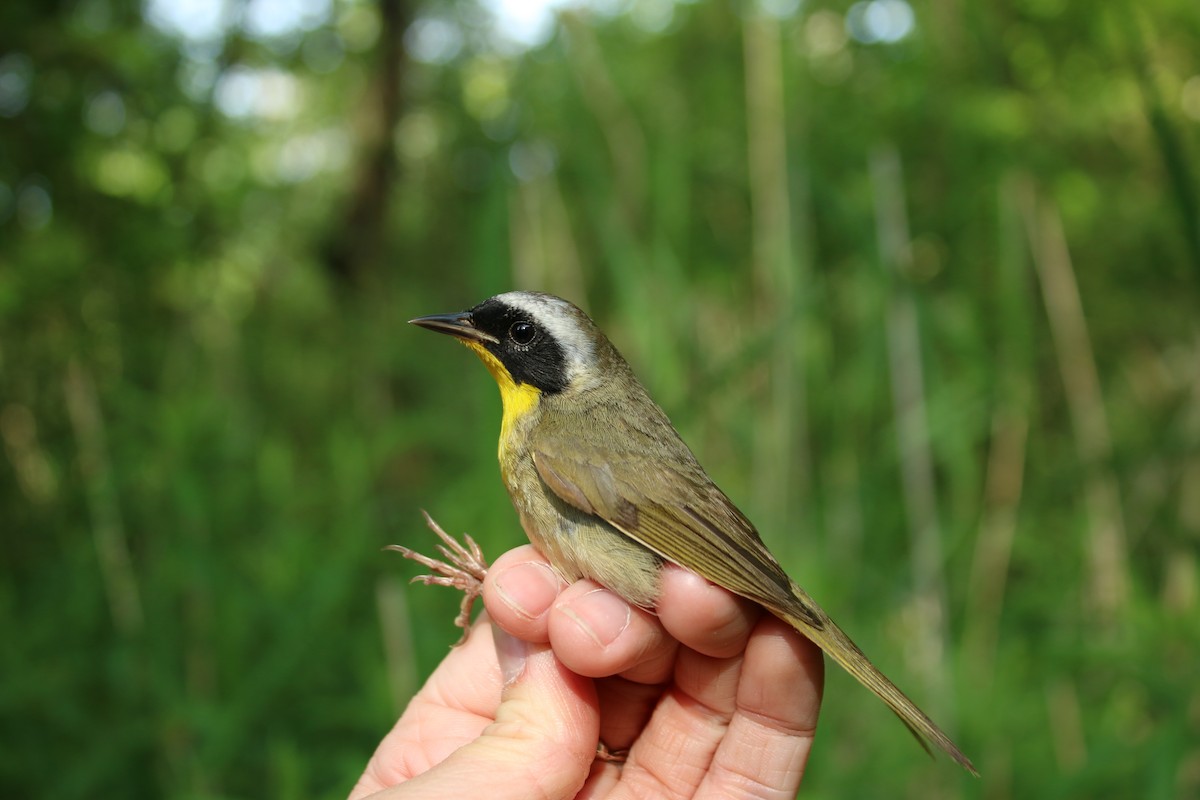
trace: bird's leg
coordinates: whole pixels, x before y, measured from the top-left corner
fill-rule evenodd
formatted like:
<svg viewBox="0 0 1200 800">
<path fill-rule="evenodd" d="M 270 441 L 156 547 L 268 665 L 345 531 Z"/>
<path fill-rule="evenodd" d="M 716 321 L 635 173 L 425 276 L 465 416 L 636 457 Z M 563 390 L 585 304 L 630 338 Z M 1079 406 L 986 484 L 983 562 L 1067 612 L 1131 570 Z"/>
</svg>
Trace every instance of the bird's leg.
<svg viewBox="0 0 1200 800">
<path fill-rule="evenodd" d="M 597 751 L 595 757 L 596 761 L 617 765 L 622 765 L 628 760 L 629 749 L 616 750 L 612 750 L 601 740 L 597 745 Z"/>
<path fill-rule="evenodd" d="M 415 577 L 412 582 L 419 581 L 427 585 L 436 585 L 457 588 L 464 593 L 460 612 L 454 623 L 463 629 L 463 635 L 455 646 L 464 642 L 467 638 L 474 601 L 482 595 L 482 585 L 488 566 L 480 547 L 468 534 L 463 534 L 463 543 L 446 533 L 427 512 L 421 510 L 427 525 L 445 543 L 437 545 L 437 549 L 446 560 L 442 561 L 421 554 L 401 545 L 390 545 L 384 549 L 399 551 L 404 557 L 422 564 L 434 573 Z"/>
</svg>

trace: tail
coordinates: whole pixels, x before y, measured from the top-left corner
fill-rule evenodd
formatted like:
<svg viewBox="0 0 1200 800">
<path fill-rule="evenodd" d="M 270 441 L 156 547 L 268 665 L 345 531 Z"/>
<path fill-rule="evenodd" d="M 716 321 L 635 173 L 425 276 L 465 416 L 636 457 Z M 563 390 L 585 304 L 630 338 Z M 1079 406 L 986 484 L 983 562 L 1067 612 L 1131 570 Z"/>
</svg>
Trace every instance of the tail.
<svg viewBox="0 0 1200 800">
<path fill-rule="evenodd" d="M 910 730 L 927 752 L 931 752 L 927 743 L 931 743 L 946 753 L 971 774 L 978 777 L 979 773 L 971 761 L 941 729 L 875 666 L 855 644 L 801 588 L 793 583 L 792 590 L 799 607 L 794 609 L 771 608 L 772 613 L 789 624 L 816 644 L 862 684 L 883 700 Z"/>
</svg>

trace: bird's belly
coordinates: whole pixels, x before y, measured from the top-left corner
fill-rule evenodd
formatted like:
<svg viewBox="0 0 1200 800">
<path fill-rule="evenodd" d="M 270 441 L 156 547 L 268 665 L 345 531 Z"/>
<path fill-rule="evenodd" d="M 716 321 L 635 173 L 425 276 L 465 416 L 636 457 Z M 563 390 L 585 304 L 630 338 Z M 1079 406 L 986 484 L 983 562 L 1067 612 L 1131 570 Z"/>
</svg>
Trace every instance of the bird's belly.
<svg viewBox="0 0 1200 800">
<path fill-rule="evenodd" d="M 582 577 L 594 580 L 636 605 L 652 609 L 659 597 L 661 558 L 604 521 L 568 505 L 552 493 L 541 480 L 531 462 L 525 480 L 505 480 L 527 537 L 566 580 L 572 581 Z M 522 490 L 517 487 L 537 487 Z"/>
</svg>

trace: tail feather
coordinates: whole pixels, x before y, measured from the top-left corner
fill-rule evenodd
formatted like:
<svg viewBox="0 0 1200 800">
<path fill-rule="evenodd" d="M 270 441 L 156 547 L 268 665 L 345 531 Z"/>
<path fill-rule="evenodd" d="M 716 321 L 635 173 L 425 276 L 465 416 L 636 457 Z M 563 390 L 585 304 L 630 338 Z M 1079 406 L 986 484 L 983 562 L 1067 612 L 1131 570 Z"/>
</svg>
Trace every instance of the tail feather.
<svg viewBox="0 0 1200 800">
<path fill-rule="evenodd" d="M 793 592 L 807 613 L 800 613 L 782 608 L 772 608 L 772 612 L 815 643 L 862 684 L 883 700 L 908 728 L 926 751 L 932 753 L 928 744 L 933 744 L 947 754 L 974 776 L 978 777 L 979 773 L 972 762 L 938 726 L 877 668 L 843 631 L 808 596 L 801 588 L 793 584 Z M 813 625 L 814 617 L 822 623 L 819 628 Z"/>
</svg>

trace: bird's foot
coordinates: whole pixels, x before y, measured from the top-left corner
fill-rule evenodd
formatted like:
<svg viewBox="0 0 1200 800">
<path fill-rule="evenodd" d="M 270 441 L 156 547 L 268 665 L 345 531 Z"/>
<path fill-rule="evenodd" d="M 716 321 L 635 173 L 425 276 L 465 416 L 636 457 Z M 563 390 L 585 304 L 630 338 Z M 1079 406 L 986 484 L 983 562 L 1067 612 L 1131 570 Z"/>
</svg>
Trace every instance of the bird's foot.
<svg viewBox="0 0 1200 800">
<path fill-rule="evenodd" d="M 384 549 L 398 551 L 406 558 L 417 562 L 431 570 L 433 574 L 421 575 L 413 578 L 413 582 L 457 588 L 464 593 L 459 615 L 455 618 L 455 624 L 463 629 L 463 635 L 455 646 L 464 642 L 467 638 L 474 602 L 482 593 L 482 585 L 488 566 L 480 547 L 468 534 L 463 534 L 463 543 L 446 533 L 436 521 L 426 512 L 422 511 L 427 525 L 444 542 L 436 547 L 446 560 L 442 561 L 421 554 L 401 545 L 390 545 Z"/>
<path fill-rule="evenodd" d="M 624 764 L 628 757 L 629 753 L 629 749 L 615 750 L 610 750 L 604 742 L 600 741 L 597 746 L 595 758 L 596 761 L 618 765 Z"/>
</svg>

